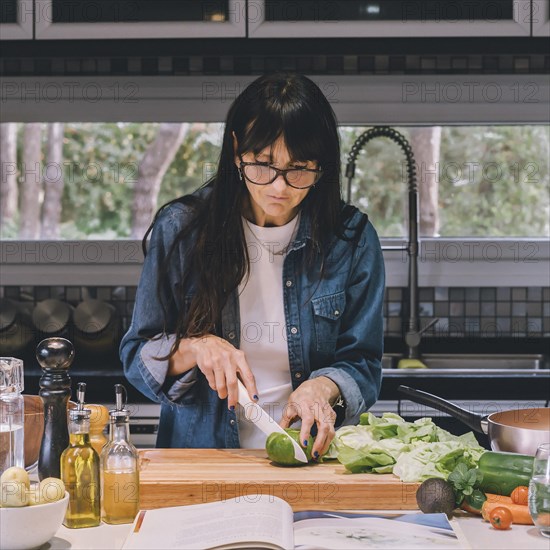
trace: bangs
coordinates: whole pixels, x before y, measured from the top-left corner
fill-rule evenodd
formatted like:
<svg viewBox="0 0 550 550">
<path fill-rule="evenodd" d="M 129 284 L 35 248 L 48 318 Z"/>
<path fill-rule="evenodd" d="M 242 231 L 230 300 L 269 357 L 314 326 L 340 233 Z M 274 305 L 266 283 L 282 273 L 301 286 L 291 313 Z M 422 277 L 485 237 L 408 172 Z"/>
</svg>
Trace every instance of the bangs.
<svg viewBox="0 0 550 550">
<path fill-rule="evenodd" d="M 326 156 L 323 146 L 323 142 L 320 138 L 324 133 L 321 127 L 320 118 L 302 108 L 289 109 L 289 106 L 277 104 L 277 112 L 270 110 L 265 110 L 259 115 L 252 119 L 247 125 L 244 137 L 239 147 L 241 153 L 252 152 L 256 155 L 267 148 L 271 148 L 276 141 L 282 136 L 292 162 L 316 161 L 320 163 Z"/>
</svg>

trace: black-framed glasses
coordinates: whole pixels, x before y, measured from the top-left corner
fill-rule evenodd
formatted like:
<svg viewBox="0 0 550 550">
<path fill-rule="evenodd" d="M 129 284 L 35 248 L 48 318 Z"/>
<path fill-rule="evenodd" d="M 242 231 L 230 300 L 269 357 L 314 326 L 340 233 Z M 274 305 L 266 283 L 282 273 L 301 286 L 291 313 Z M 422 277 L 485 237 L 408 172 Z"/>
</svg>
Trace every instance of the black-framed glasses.
<svg viewBox="0 0 550 550">
<path fill-rule="evenodd" d="M 271 183 L 281 174 L 285 180 L 286 184 L 297 189 L 305 189 L 314 186 L 323 174 L 322 169 L 296 168 L 284 169 L 280 169 L 265 163 L 261 163 L 245 162 L 241 160 L 240 165 L 241 175 L 254 184 L 259 185 L 267 185 Z"/>
</svg>

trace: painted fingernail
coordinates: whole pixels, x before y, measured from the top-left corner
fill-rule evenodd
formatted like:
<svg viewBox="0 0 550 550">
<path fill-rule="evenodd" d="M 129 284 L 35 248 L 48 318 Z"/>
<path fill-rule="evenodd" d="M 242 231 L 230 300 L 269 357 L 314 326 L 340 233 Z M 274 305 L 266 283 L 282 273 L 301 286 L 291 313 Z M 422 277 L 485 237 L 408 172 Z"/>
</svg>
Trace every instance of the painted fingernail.
<svg viewBox="0 0 550 550">
<path fill-rule="evenodd" d="M 255 394 L 253 397 L 254 400 L 258 400 L 258 396 Z"/>
<path fill-rule="evenodd" d="M 231 411 L 235 410 L 235 406 L 233 405 L 231 405 L 230 408 L 230 410 L 233 410 Z"/>
<path fill-rule="evenodd" d="M 307 447 L 308 443 L 308 440 L 304 440 L 303 444 Z"/>
<path fill-rule="evenodd" d="M 315 459 L 317 459 L 319 456 L 319 454 L 316 450 L 313 454 Z"/>
</svg>

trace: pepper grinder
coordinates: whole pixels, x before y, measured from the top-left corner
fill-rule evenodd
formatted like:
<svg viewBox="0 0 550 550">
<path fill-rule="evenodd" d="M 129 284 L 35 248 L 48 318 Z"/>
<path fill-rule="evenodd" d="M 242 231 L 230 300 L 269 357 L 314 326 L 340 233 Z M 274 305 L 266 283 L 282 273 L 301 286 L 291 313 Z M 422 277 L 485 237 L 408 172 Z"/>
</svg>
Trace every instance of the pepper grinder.
<svg viewBox="0 0 550 550">
<path fill-rule="evenodd" d="M 60 457 L 69 444 L 69 439 L 67 417 L 67 406 L 71 393 L 71 380 L 68 374 L 68 370 L 74 358 L 74 347 L 69 340 L 59 337 L 53 337 L 42 340 L 38 345 L 36 351 L 36 357 L 43 371 L 42 375 L 39 381 L 40 388 L 39 393 L 44 403 L 44 432 L 39 453 L 38 472 L 40 480 L 50 477 L 60 478 Z"/>
</svg>

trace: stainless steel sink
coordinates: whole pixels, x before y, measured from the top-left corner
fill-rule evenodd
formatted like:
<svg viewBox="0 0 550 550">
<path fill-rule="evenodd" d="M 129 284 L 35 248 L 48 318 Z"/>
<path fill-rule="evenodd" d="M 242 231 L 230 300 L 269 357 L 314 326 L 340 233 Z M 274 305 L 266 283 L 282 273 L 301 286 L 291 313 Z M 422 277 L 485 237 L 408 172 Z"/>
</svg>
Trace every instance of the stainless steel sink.
<svg viewBox="0 0 550 550">
<path fill-rule="evenodd" d="M 550 358 L 542 354 L 423 354 L 420 359 L 430 370 L 459 371 L 482 372 L 487 370 L 510 371 L 529 371 L 545 369 L 550 369 Z M 385 354 L 382 359 L 382 369 L 397 369 L 399 360 L 402 356 L 398 354 Z M 403 372 L 426 372 L 426 369 L 398 369 Z"/>
<path fill-rule="evenodd" d="M 382 357 L 382 368 L 385 369 L 390 369 L 397 368 L 397 365 L 399 360 L 402 356 L 398 354 L 384 354 Z"/>
</svg>

